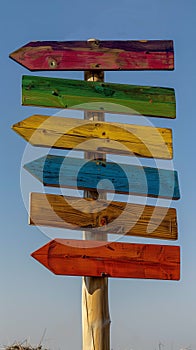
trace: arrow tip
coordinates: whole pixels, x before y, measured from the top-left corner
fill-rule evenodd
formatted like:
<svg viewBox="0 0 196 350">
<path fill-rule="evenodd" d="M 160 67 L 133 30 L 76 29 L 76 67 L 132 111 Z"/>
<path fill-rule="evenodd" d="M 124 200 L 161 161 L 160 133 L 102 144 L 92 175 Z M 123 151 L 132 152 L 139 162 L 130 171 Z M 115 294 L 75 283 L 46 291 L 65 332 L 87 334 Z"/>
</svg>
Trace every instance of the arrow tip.
<svg viewBox="0 0 196 350">
<path fill-rule="evenodd" d="M 32 253 L 31 256 L 36 260 L 47 268 L 49 268 L 48 259 L 48 254 L 50 243 L 50 242 L 48 243 Z"/>
<path fill-rule="evenodd" d="M 17 51 L 15 51 L 9 54 L 9 58 L 14 59 L 15 59 L 15 56 Z"/>
<path fill-rule="evenodd" d="M 21 122 L 17 122 L 19 123 L 16 123 L 11 126 L 12 130 L 16 131 L 17 133 L 18 131 L 21 126 Z"/>
<path fill-rule="evenodd" d="M 33 143 L 32 140 L 33 131 L 30 129 L 26 130 L 23 124 L 23 121 L 19 121 L 21 122 L 18 122 L 12 125 L 11 128 L 14 131 L 20 136 L 26 140 L 26 141 L 31 143 L 31 144 Z"/>
<path fill-rule="evenodd" d="M 38 180 L 45 185 L 43 177 L 44 177 L 44 166 L 46 158 L 46 156 L 39 158 L 23 165 L 23 168 L 26 170 L 33 176 Z"/>
<path fill-rule="evenodd" d="M 55 274 L 57 274 L 55 268 L 51 266 L 50 262 L 51 256 L 51 250 L 54 249 L 55 249 L 56 245 L 57 245 L 56 240 L 52 240 L 45 245 L 40 248 L 32 253 L 31 254 L 32 257 L 44 266 L 49 270 Z"/>
<path fill-rule="evenodd" d="M 9 54 L 9 58 L 10 58 L 16 62 L 17 63 L 18 63 L 27 69 L 31 71 L 31 70 L 28 66 L 28 62 L 26 57 L 25 59 L 25 54 L 27 50 L 28 52 L 28 47 L 30 43 L 26 45 L 24 45 L 24 46 Z"/>
</svg>

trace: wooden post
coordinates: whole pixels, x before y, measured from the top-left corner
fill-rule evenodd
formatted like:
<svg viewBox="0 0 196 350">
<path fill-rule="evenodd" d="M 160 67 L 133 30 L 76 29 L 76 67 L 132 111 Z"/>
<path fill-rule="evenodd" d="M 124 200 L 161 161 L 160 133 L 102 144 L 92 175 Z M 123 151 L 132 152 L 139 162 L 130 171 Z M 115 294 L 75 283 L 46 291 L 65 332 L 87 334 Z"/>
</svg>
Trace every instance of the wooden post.
<svg viewBox="0 0 196 350">
<path fill-rule="evenodd" d="M 83 277 L 82 286 L 82 321 L 83 343 L 83 350 L 110 350 L 110 321 L 108 297 L 108 277 Z M 95 71 L 86 71 L 84 77 L 86 81 L 104 81 L 104 71 Z M 89 120 L 97 120 L 104 121 L 104 112 L 85 112 L 84 119 Z M 101 240 L 107 240 L 107 235 L 101 234 L 103 235 L 88 232 L 84 232 L 84 239 Z M 97 159 L 106 160 L 105 156 L 102 154 L 89 152 L 85 152 L 85 159 Z M 97 191 L 84 191 L 84 198 L 92 198 L 97 199 L 98 195 Z M 100 45 L 97 39 L 90 39 L 89 42 L 93 45 Z M 106 199 L 106 194 L 102 193 L 98 198 Z"/>
</svg>

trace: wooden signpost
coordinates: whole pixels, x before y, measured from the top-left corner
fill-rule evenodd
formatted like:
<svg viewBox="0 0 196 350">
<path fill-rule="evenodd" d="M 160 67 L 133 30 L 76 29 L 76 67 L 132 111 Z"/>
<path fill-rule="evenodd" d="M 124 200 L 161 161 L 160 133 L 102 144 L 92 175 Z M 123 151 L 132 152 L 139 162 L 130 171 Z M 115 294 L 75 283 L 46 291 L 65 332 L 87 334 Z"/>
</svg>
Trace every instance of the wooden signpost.
<svg viewBox="0 0 196 350">
<path fill-rule="evenodd" d="M 85 230 L 84 240 L 60 239 L 53 240 L 33 253 L 33 257 L 55 274 L 83 276 L 82 305 L 83 350 L 110 350 L 110 321 L 108 301 L 108 277 L 141 278 L 172 280 L 180 280 L 180 250 L 179 246 L 114 242 L 107 242 L 107 234 L 114 234 L 171 240 L 178 238 L 176 209 L 106 200 L 106 193 L 111 192 L 174 199 L 179 199 L 180 195 L 177 172 L 172 170 L 154 168 L 130 164 L 113 163 L 106 160 L 106 154 L 131 155 L 139 157 L 173 159 L 172 133 L 171 129 L 116 123 L 108 123 L 104 121 L 104 112 L 132 114 L 155 117 L 176 118 L 175 91 L 171 88 L 167 88 L 104 83 L 104 70 L 174 70 L 174 59 L 173 42 L 169 40 L 115 41 L 102 41 L 91 39 L 87 41 L 49 42 L 31 42 L 12 53 L 10 57 L 30 70 L 85 70 L 85 81 L 29 76 L 22 76 L 22 102 L 25 105 L 85 110 L 85 120 L 52 116 L 34 115 L 14 125 L 13 129 L 28 142 L 35 146 L 85 151 L 84 159 L 50 155 L 34 160 L 23 167 L 46 186 L 64 187 L 84 190 L 84 198 L 37 193 L 31 193 L 29 224 L 33 225 Z M 111 182 L 104 183 L 105 178 Z"/>
</svg>

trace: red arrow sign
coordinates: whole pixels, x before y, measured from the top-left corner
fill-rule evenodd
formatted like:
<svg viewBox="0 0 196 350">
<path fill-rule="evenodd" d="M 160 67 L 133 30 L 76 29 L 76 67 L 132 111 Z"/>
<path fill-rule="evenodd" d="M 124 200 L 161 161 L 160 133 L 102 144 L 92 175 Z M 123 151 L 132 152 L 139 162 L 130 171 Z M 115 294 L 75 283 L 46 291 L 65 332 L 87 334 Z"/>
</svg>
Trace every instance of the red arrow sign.
<svg viewBox="0 0 196 350">
<path fill-rule="evenodd" d="M 32 256 L 55 274 L 62 275 L 87 276 L 94 276 L 99 277 L 103 276 L 112 277 L 135 278 L 174 280 L 180 280 L 180 249 L 178 246 L 135 244 L 112 242 L 101 245 L 105 242 L 76 240 L 56 239 L 50 242 L 33 253 Z"/>
<path fill-rule="evenodd" d="M 126 41 L 96 41 L 70 41 L 66 42 L 48 41 L 43 41 L 31 42 L 10 54 L 10 57 L 27 68 L 32 71 L 41 70 L 170 70 L 174 69 L 174 60 L 173 41 L 169 40 L 158 40 Z"/>
</svg>

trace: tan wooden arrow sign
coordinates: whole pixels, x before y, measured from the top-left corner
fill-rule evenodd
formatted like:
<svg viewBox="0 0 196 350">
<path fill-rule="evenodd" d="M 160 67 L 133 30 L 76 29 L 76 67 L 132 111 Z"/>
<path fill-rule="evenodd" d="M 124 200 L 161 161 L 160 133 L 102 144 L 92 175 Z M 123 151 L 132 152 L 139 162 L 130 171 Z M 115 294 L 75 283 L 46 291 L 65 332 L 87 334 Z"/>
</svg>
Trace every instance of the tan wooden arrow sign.
<svg viewBox="0 0 196 350">
<path fill-rule="evenodd" d="M 83 199 L 76 197 L 39 193 L 31 193 L 30 204 L 30 213 L 29 222 L 31 225 L 63 228 L 67 228 L 75 230 L 86 230 L 94 232 L 101 232 L 114 234 L 136 236 L 148 238 L 155 238 L 172 240 L 176 240 L 178 236 L 177 227 L 177 220 L 176 209 L 164 207 L 144 205 L 113 201 L 112 202 L 104 200 Z"/>
</svg>

